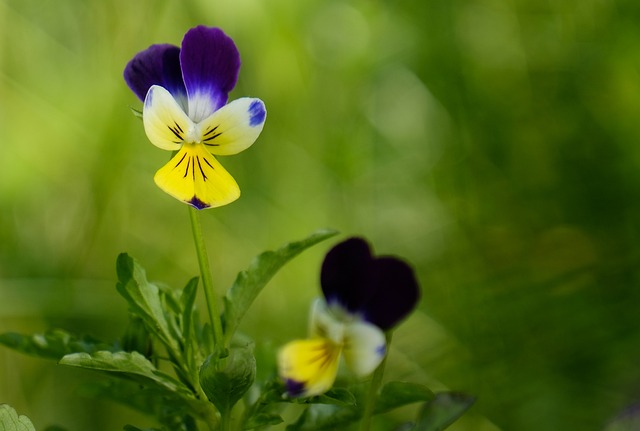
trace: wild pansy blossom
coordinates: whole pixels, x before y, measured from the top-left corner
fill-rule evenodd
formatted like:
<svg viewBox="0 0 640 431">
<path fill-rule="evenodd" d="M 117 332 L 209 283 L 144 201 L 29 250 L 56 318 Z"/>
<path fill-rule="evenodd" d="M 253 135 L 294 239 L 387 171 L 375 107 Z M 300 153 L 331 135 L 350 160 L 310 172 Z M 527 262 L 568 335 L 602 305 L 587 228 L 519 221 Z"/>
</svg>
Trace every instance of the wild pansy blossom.
<svg viewBox="0 0 640 431">
<path fill-rule="evenodd" d="M 262 130 L 266 117 L 266 111 L 263 101 L 255 98 L 240 98 L 227 104 L 228 94 L 236 84 L 240 65 L 239 53 L 233 41 L 221 29 L 198 26 L 188 31 L 183 39 L 181 48 L 167 44 L 153 45 L 136 55 L 125 67 L 124 79 L 133 92 L 144 102 L 143 115 L 144 130 L 151 143 L 162 149 L 176 151 L 176 155 L 156 173 L 154 180 L 159 187 L 170 195 L 199 209 L 225 205 L 237 199 L 241 193 L 237 183 L 213 155 L 230 155 L 239 153 L 253 144 Z"/>
<path fill-rule="evenodd" d="M 344 356 L 347 367 L 358 376 L 363 377 L 373 372 L 382 361 L 386 353 L 386 340 L 384 332 L 392 328 L 414 308 L 419 298 L 419 287 L 412 270 L 405 262 L 393 257 L 373 257 L 367 241 L 357 238 L 351 238 L 335 246 L 326 256 L 321 269 L 321 283 L 324 299 L 318 299 L 312 305 L 309 328 L 310 339 L 291 341 L 278 352 L 279 375 L 284 380 L 289 396 L 310 396 L 322 394 L 331 388 L 336 378 L 340 357 Z"/>
</svg>

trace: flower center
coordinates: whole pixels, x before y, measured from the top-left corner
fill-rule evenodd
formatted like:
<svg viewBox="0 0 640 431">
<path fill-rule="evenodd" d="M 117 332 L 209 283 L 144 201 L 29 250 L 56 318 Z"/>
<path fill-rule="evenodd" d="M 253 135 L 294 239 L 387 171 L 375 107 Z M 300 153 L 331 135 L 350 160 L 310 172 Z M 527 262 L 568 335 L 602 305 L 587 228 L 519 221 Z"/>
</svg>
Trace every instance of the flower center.
<svg viewBox="0 0 640 431">
<path fill-rule="evenodd" d="M 184 137 L 184 142 L 187 143 L 191 143 L 193 144 L 202 142 L 202 134 L 200 128 L 198 124 L 191 124 Z"/>
</svg>

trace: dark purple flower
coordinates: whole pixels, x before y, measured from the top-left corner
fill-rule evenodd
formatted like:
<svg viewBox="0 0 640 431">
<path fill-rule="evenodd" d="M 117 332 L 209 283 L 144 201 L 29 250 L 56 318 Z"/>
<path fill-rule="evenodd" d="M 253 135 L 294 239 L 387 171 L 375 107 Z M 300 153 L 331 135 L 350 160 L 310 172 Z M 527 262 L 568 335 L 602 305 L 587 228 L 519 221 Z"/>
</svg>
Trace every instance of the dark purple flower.
<svg viewBox="0 0 640 431">
<path fill-rule="evenodd" d="M 328 390 L 335 381 L 340 357 L 344 357 L 346 366 L 358 376 L 365 376 L 374 371 L 382 361 L 387 351 L 384 331 L 393 327 L 415 307 L 419 297 L 419 287 L 410 267 L 402 260 L 392 257 L 374 257 L 367 243 L 360 238 L 351 238 L 339 244 L 329 251 L 322 265 L 321 282 L 325 300 L 317 299 L 312 306 L 310 321 L 310 339 L 290 341 L 278 351 L 278 372 L 285 384 L 289 395 L 293 397 L 318 395 Z"/>
<path fill-rule="evenodd" d="M 321 277 L 321 284 L 324 296 L 329 306 L 337 304 L 350 313 L 359 315 L 365 320 L 384 330 L 390 329 L 406 316 L 415 307 L 420 295 L 419 287 L 412 269 L 403 261 L 394 257 L 374 257 L 367 242 L 359 238 L 351 238 L 335 246 L 326 256 L 322 266 Z"/>
</svg>

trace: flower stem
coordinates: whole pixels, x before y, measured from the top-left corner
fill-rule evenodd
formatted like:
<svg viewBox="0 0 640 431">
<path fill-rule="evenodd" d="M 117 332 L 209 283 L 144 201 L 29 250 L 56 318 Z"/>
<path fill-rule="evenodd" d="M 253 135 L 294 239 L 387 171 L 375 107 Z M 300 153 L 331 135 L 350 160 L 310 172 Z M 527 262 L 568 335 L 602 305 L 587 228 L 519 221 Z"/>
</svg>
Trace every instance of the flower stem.
<svg viewBox="0 0 640 431">
<path fill-rule="evenodd" d="M 392 332 L 386 332 L 386 345 L 387 353 L 380 364 L 376 369 L 371 380 L 365 404 L 363 416 L 360 425 L 359 431 L 369 431 L 375 406 L 376 400 L 382 381 L 392 337 Z"/>
<path fill-rule="evenodd" d="M 210 267 L 199 217 L 198 210 L 190 206 L 189 210 L 192 229 L 201 276 L 204 289 L 210 322 L 213 330 L 213 345 L 217 347 L 222 342 L 223 338 L 221 320 L 212 280 Z"/>
</svg>

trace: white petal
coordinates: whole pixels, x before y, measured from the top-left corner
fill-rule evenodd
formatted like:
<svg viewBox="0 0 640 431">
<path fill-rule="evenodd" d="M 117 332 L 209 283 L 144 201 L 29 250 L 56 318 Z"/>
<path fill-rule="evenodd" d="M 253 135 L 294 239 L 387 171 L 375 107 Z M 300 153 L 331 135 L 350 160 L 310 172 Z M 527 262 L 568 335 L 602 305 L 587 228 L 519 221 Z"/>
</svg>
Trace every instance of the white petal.
<svg viewBox="0 0 640 431">
<path fill-rule="evenodd" d="M 266 117 L 266 111 L 263 103 L 260 99 L 250 98 L 240 98 L 224 106 L 198 124 L 202 134 L 202 141 L 213 155 L 230 155 L 239 153 L 253 144 L 262 131 Z"/>
<path fill-rule="evenodd" d="M 143 113 L 143 122 L 146 134 L 150 141 L 158 147 L 167 150 L 176 150 L 180 148 L 190 130 L 194 127 L 193 123 L 184 112 L 178 103 L 166 89 L 160 86 L 154 85 L 149 89 L 145 98 Z"/>
<path fill-rule="evenodd" d="M 371 373 L 376 369 L 383 359 L 386 353 L 386 339 L 383 331 L 376 326 L 363 321 L 346 324 L 344 336 L 344 351 L 345 363 L 350 370 L 359 377 L 363 377 Z"/>
</svg>

